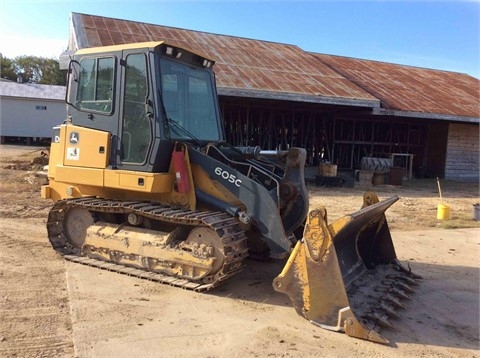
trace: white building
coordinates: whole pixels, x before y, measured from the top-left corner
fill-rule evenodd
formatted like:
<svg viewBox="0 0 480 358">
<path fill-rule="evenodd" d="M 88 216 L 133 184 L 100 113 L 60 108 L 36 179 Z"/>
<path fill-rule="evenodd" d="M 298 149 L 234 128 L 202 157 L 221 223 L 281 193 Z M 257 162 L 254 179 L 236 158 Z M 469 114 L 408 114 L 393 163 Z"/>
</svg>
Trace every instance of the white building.
<svg viewBox="0 0 480 358">
<path fill-rule="evenodd" d="M 45 85 L 28 83 L 19 83 L 6 80 L 0 80 L 0 128 L 1 144 L 10 138 L 20 139 L 25 140 L 29 145 L 33 139 L 34 142 L 43 138 L 51 138 L 52 134 L 52 128 L 62 123 L 66 118 L 67 114 L 65 100 L 66 86 Z"/>
</svg>

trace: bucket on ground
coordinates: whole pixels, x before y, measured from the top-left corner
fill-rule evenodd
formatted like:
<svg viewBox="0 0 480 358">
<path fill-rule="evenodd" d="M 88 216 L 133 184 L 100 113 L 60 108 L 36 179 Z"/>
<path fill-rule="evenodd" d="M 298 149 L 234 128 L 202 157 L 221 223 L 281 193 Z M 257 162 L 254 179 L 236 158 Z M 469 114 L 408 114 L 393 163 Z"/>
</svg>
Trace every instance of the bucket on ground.
<svg viewBox="0 0 480 358">
<path fill-rule="evenodd" d="M 448 220 L 450 217 L 450 209 L 451 209 L 450 205 L 444 204 L 438 204 L 437 211 L 437 219 L 442 220 Z"/>
</svg>

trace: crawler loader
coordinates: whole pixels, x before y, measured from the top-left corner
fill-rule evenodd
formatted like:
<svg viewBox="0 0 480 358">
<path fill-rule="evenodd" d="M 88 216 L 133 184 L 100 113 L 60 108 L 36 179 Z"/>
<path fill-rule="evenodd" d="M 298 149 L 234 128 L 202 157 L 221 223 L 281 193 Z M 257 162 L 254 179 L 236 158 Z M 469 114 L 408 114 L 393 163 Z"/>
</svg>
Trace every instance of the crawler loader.
<svg viewBox="0 0 480 358">
<path fill-rule="evenodd" d="M 298 313 L 319 326 L 361 338 L 384 343 L 389 341 L 378 333 L 381 326 L 391 327 L 390 320 L 416 284 L 418 277 L 398 262 L 384 213 L 398 198 L 394 197 L 380 202 L 374 193 L 365 193 L 364 208 L 329 225 L 324 207 L 309 211 L 309 201 L 304 179 L 305 149 L 293 147 L 286 151 L 263 150 L 257 147 L 239 147 L 225 142 L 213 71 L 214 61 L 188 50 L 163 42 L 148 42 L 77 50 L 68 60 L 67 119 L 53 131 L 48 170 L 48 185 L 42 186 L 42 197 L 55 201 L 47 220 L 47 234 L 53 248 L 68 260 L 196 291 L 206 291 L 216 287 L 242 269 L 248 256 L 286 260 L 286 266 L 273 283 L 274 289 L 288 295 Z"/>
</svg>

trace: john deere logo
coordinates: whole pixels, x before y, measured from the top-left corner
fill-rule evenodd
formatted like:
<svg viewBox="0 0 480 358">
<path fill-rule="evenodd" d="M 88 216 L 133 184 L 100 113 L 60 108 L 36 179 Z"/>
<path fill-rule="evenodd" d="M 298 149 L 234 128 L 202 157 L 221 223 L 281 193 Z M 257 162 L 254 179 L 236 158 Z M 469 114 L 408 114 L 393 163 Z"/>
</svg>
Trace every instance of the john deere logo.
<svg viewBox="0 0 480 358">
<path fill-rule="evenodd" d="M 78 132 L 72 132 L 70 133 L 69 142 L 72 144 L 77 144 L 79 141 L 79 136 Z"/>
</svg>

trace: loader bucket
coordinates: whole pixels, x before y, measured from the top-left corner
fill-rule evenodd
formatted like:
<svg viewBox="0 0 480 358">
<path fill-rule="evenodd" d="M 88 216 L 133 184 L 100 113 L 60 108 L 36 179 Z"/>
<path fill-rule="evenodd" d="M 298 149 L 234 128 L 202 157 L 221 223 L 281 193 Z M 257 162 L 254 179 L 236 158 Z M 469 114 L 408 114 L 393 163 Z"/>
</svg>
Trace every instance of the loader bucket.
<svg viewBox="0 0 480 358">
<path fill-rule="evenodd" d="M 351 336 L 381 343 L 390 342 L 379 333 L 381 327 L 394 328 L 390 320 L 398 317 L 396 310 L 405 307 L 404 302 L 413 291 L 413 287 L 421 277 L 404 268 L 397 259 L 388 225 L 384 213 L 399 197 L 394 196 L 380 203 L 375 193 L 369 192 L 364 194 L 364 205 L 361 210 L 346 216 L 328 225 L 326 209 L 322 208 L 309 211 L 302 241 L 298 241 L 283 270 L 273 281 L 274 290 L 288 295 L 297 313 L 319 326 L 326 329 L 344 332 Z"/>
</svg>

